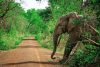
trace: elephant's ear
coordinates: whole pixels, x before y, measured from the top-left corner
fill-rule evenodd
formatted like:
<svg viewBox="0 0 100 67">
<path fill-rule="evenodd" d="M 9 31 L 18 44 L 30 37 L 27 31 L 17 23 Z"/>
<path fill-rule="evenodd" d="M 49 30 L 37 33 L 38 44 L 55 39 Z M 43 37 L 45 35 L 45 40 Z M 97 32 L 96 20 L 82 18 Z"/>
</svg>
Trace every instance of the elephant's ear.
<svg viewBox="0 0 100 67">
<path fill-rule="evenodd" d="M 70 23 L 69 22 L 67 29 L 69 34 L 71 31 L 75 26 L 74 24 Z"/>
</svg>

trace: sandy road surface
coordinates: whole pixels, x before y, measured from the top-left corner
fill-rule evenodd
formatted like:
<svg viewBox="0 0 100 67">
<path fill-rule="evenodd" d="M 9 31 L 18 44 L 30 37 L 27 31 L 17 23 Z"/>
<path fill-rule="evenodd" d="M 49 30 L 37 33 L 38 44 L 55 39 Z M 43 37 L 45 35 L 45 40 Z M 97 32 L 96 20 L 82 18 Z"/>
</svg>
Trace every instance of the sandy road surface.
<svg viewBox="0 0 100 67">
<path fill-rule="evenodd" d="M 62 67 L 62 65 L 58 64 L 58 63 L 53 61 L 50 59 L 51 51 L 47 49 L 41 48 L 36 40 L 32 37 L 27 37 L 29 38 L 25 38 L 19 46 L 15 49 L 3 52 L 0 52 L 0 67 Z"/>
</svg>

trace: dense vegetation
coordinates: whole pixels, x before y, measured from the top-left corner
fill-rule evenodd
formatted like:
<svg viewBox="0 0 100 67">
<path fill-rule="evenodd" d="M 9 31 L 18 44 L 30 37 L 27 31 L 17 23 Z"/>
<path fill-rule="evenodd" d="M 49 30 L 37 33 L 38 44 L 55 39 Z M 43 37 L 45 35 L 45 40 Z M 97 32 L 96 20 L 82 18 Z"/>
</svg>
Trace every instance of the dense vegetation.
<svg viewBox="0 0 100 67">
<path fill-rule="evenodd" d="M 25 29 L 28 23 L 27 22 L 26 18 L 23 16 L 24 12 L 24 11 L 20 5 L 21 4 L 16 3 L 12 0 L 0 0 L 0 50 L 7 50 L 13 48 L 15 48 L 17 44 L 18 45 L 20 43 L 21 39 L 24 35 L 25 33 L 29 33 L 25 31 L 27 30 Z"/>
<path fill-rule="evenodd" d="M 87 5 L 83 8 L 81 7 L 82 1 L 82 0 L 49 0 L 49 7 L 48 7 L 45 9 L 38 9 L 40 10 L 30 9 L 25 12 L 24 10 L 19 3 L 15 3 L 14 0 L 0 0 L 0 50 L 6 50 L 14 48 L 20 43 L 23 37 L 30 36 L 35 36 L 35 37 L 39 42 L 41 45 L 42 46 L 49 49 L 53 49 L 52 36 L 54 30 L 55 24 L 56 26 L 57 21 L 59 18 L 60 17 L 67 14 L 67 13 L 76 11 L 77 12 L 82 15 L 87 17 L 89 21 L 90 20 L 92 19 L 95 20 L 96 28 L 96 29 L 100 34 L 100 27 L 99 29 L 100 21 L 100 1 L 98 0 L 89 0 Z M 88 43 L 83 45 L 84 49 L 83 50 L 79 48 L 73 57 L 70 61 L 69 64 L 70 62 L 69 66 L 76 67 L 83 67 L 92 65 L 92 64 L 96 66 L 94 67 L 100 67 L 100 48 L 93 46 L 90 44 Z M 64 47 L 67 41 L 66 35 L 63 35 L 61 41 L 59 48 L 60 51 L 63 51 Z M 100 43 L 100 39 L 98 42 Z M 84 50 L 85 48 L 85 52 Z"/>
</svg>

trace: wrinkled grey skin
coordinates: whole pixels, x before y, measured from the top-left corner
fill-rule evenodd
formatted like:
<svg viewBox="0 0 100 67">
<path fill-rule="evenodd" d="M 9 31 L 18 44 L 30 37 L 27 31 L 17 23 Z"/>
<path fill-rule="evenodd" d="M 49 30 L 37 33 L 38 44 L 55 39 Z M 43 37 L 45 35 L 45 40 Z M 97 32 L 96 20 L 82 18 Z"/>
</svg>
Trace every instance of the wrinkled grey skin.
<svg viewBox="0 0 100 67">
<path fill-rule="evenodd" d="M 77 19 L 82 17 L 82 16 L 77 14 L 77 12 L 72 12 L 62 17 L 58 20 L 58 23 L 55 27 L 55 29 L 53 35 L 53 42 L 54 46 L 53 51 L 51 55 L 51 58 L 54 59 L 55 59 L 54 55 L 55 55 L 56 50 L 61 38 L 60 35 L 65 33 L 68 32 L 66 33 L 70 32 L 70 31 L 73 26 L 71 22 L 70 24 L 70 20 L 73 19 Z"/>
</svg>

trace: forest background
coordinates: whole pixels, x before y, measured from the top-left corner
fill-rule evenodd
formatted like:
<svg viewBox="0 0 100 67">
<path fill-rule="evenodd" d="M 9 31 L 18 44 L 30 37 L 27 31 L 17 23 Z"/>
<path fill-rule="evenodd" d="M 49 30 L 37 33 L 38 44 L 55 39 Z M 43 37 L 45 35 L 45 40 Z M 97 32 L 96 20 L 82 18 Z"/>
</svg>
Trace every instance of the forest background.
<svg viewBox="0 0 100 67">
<path fill-rule="evenodd" d="M 91 19 L 95 20 L 96 28 L 96 29 L 100 34 L 100 1 L 98 0 L 89 0 L 87 5 L 83 8 L 81 7 L 82 1 L 83 0 L 49 0 L 49 6 L 44 9 L 36 9 L 38 10 L 33 9 L 33 8 L 26 11 L 21 7 L 20 3 L 17 3 L 13 0 L 0 0 L 0 50 L 8 50 L 16 48 L 19 43 L 21 42 L 24 37 L 30 36 L 34 36 L 37 41 L 38 39 L 38 41 L 42 47 L 52 50 L 53 48 L 53 44 L 52 37 L 55 26 L 56 25 L 58 20 L 60 17 L 65 15 L 69 13 L 70 12 L 78 12 L 78 13 L 88 17 L 90 19 Z M 85 46 L 87 52 L 85 53 L 83 50 L 79 49 L 77 51 L 75 55 L 73 60 L 70 61 L 70 66 L 74 67 L 73 66 L 73 65 L 77 67 L 77 65 L 81 67 L 83 66 L 94 64 L 98 67 L 100 66 L 100 62 L 98 62 L 100 59 L 100 49 L 97 47 L 93 46 L 89 44 L 88 45 L 84 45 L 84 48 Z M 61 41 L 58 51 L 62 53 L 65 45 L 67 41 L 67 38 L 66 40 L 65 35 L 63 35 Z M 97 42 L 100 43 L 100 40 Z M 41 0 L 36 0 L 39 1 Z"/>
</svg>

